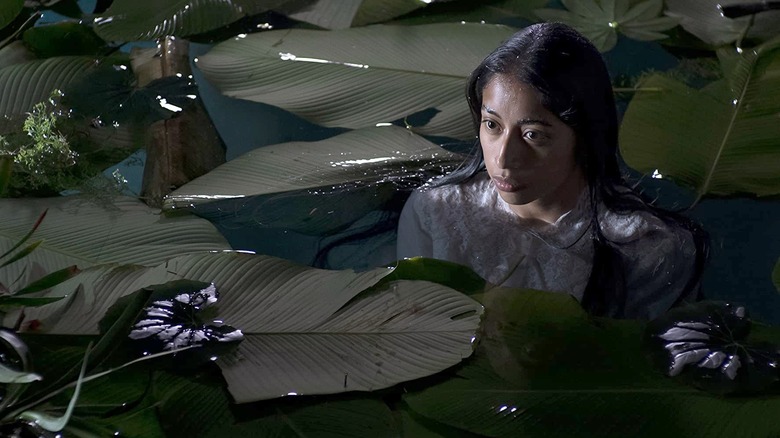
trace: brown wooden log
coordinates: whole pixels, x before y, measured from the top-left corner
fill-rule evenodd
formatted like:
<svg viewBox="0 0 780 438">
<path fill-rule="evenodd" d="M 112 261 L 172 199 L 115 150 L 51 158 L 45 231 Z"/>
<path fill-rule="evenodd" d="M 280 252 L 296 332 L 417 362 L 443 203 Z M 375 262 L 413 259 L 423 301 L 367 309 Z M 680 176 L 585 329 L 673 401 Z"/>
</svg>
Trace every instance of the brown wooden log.
<svg viewBox="0 0 780 438">
<path fill-rule="evenodd" d="M 206 173 L 225 162 L 225 147 L 199 98 L 195 100 L 172 118 L 155 122 L 149 127 L 145 138 L 147 155 L 144 169 L 141 196 L 149 206 L 161 207 L 163 198 L 173 190 Z M 172 37 L 167 37 L 160 40 L 159 48 L 138 50 L 132 53 L 134 70 L 140 87 L 160 78 L 180 74 L 187 78 L 191 73 L 188 51 L 189 47 L 188 41 Z"/>
</svg>

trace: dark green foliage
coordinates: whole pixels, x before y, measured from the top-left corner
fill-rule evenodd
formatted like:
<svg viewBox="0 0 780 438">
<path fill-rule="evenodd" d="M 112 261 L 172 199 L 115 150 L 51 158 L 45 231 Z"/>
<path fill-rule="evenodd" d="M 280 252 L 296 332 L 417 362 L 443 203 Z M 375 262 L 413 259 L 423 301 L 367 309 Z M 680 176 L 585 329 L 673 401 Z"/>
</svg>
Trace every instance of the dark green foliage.
<svg viewBox="0 0 780 438">
<path fill-rule="evenodd" d="M 23 40 L 27 47 L 39 58 L 44 58 L 58 56 L 94 56 L 105 55 L 111 48 L 107 47 L 105 42 L 94 33 L 91 26 L 73 22 L 66 22 L 36 27 L 29 29 L 23 33 Z"/>
</svg>

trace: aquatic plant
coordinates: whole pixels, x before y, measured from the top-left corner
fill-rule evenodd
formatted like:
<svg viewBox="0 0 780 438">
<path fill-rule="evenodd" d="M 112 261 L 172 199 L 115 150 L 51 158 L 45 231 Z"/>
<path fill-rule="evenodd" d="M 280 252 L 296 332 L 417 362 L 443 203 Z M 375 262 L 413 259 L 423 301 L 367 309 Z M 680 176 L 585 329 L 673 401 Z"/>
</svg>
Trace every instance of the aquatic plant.
<svg viewBox="0 0 780 438">
<path fill-rule="evenodd" d="M 0 39 L 0 108 L 4 114 L 25 114 L 57 88 L 82 101 L 69 103 L 86 114 L 91 100 L 126 104 L 130 111 L 99 111 L 83 131 L 110 144 L 135 145 L 125 120 L 168 120 L 173 113 L 160 105 L 193 93 L 188 80 L 138 85 L 130 57 L 107 55 L 126 42 L 167 36 L 219 43 L 197 62 L 212 81 L 231 93 L 293 110 L 320 123 L 356 129 L 316 144 L 288 143 L 244 156 L 177 190 L 165 206 L 179 215 L 170 218 L 130 197 L 97 204 L 86 198 L 0 200 L 0 252 L 13 248 L 45 207 L 50 211 L 35 237 L 45 239 L 23 261 L 0 268 L 0 283 L 34 285 L 27 299 L 63 299 L 36 309 L 25 308 L 18 335 L 29 347 L 41 380 L 24 385 L 24 394 L 2 412 L 7 427 L 27 427 L 15 420 L 25 409 L 56 414 L 49 427 L 73 436 L 268 436 L 289 434 L 323 436 L 412 436 L 597 434 L 611 436 L 722 433 L 776 436 L 777 426 L 765 420 L 779 408 L 777 393 L 737 400 L 744 408 L 734 412 L 735 399 L 714 396 L 669 377 L 646 360 L 641 341 L 644 323 L 589 318 L 569 296 L 535 291 L 496 289 L 463 267 L 430 260 L 410 260 L 364 272 L 316 270 L 271 257 L 234 252 L 212 225 L 187 213 L 216 214 L 252 212 L 251 220 L 289 227 L 289 214 L 296 214 L 295 231 L 329 235 L 350 226 L 366 208 L 382 209 L 391 197 L 385 189 L 408 188 L 450 168 L 458 159 L 415 133 L 469 138 L 459 83 L 467 67 L 513 29 L 490 24 L 528 18 L 545 2 L 451 2 L 462 10 L 438 10 L 419 1 L 358 1 L 328 9 L 328 2 L 171 1 L 161 8 L 157 0 L 116 0 L 88 20 L 60 28 L 28 29 L 42 4 L 14 0 L 0 4 Z M 185 335 L 188 340 L 217 320 L 242 331 L 245 339 L 233 349 L 215 351 L 201 347 L 173 351 L 169 356 L 141 356 L 129 333 L 149 326 Z M 775 63 L 762 52 L 754 64 L 750 54 L 726 59 L 723 78 L 751 96 L 762 94 Z M 162 311 L 160 295 L 194 297 L 206 282 L 222 294 L 219 302 L 205 309 L 183 306 L 184 317 L 160 324 L 142 316 Z M 397 24 L 450 21 L 455 17 L 487 17 L 488 23 L 406 27 L 384 25 L 330 32 L 299 27 L 342 28 L 395 19 Z M 55 285 L 33 283 L 45 273 L 60 273 L 74 264 L 83 272 Z M 246 74 L 283 72 L 243 88 L 231 69 L 240 65 Z M 777 329 L 756 324 L 745 342 L 780 340 Z M 742 193 L 752 177 L 737 171 L 724 184 Z M 0 190 L 8 184 L 9 157 L 0 156 Z M 336 193 L 299 204 L 298 192 Z M 332 207 L 359 203 L 352 215 L 330 214 Z M 84 16 L 73 0 L 58 5 L 78 19 Z M 711 145 L 688 145 L 692 154 L 711 156 Z M 672 51 L 682 40 L 676 28 L 664 42 Z M 18 306 L 10 306 L 6 326 L 20 322 Z M 56 45 L 53 40 L 72 33 L 80 43 Z M 400 94 L 397 84 L 417 83 L 412 93 Z M 246 55 L 259 48 L 272 54 L 249 60 Z M 679 118 L 663 122 L 672 130 L 688 122 Z M 221 70 L 215 61 L 224 55 L 232 68 Z M 762 124 L 751 141 L 774 130 Z M 603 33 L 605 23 L 600 15 L 591 22 Z M 349 100 L 340 98 L 345 86 L 355 89 Z M 356 47 L 354 35 L 372 43 Z M 753 122 L 739 110 L 734 120 Z M 721 193 L 702 188 L 701 197 Z M 283 32 L 269 31 L 282 21 Z"/>
</svg>

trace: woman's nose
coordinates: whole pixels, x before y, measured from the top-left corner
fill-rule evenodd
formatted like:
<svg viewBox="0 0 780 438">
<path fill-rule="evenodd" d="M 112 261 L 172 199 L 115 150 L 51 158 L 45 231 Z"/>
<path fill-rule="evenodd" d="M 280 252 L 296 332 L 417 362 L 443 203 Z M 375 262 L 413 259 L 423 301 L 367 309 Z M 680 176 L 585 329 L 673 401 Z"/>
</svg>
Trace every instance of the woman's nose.
<svg viewBox="0 0 780 438">
<path fill-rule="evenodd" d="M 513 167 L 523 160 L 523 156 L 526 145 L 514 135 L 506 135 L 498 145 L 498 150 L 496 156 L 496 163 L 499 167 L 504 169 Z"/>
</svg>

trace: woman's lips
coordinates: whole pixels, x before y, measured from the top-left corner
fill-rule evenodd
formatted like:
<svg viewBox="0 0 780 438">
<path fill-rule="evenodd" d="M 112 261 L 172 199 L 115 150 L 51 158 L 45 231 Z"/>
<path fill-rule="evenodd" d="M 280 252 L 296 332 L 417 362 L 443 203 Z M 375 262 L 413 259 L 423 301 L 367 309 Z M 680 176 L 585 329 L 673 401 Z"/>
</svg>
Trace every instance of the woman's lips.
<svg viewBox="0 0 780 438">
<path fill-rule="evenodd" d="M 498 177 L 494 177 L 493 179 L 495 186 L 496 184 L 497 189 L 503 192 L 515 192 L 520 190 L 524 187 L 521 184 L 508 180 Z"/>
</svg>

